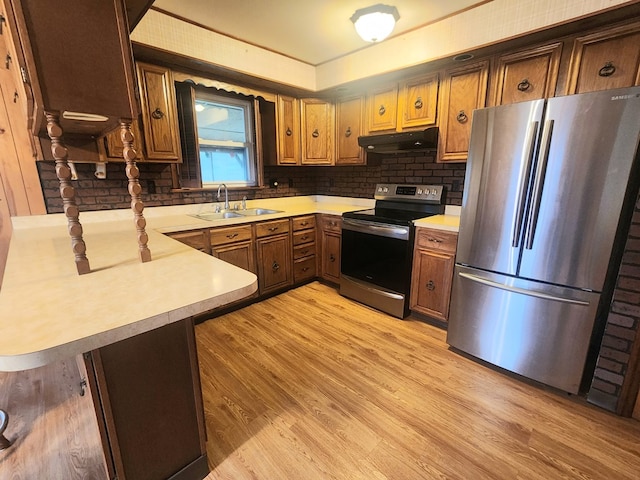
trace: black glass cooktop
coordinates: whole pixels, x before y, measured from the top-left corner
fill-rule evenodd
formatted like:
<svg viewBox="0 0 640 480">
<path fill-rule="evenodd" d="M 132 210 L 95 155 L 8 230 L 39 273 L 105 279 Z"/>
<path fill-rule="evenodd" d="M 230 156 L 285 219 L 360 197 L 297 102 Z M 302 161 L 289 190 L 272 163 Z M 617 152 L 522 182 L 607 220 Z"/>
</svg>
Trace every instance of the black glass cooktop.
<svg viewBox="0 0 640 480">
<path fill-rule="evenodd" d="M 442 212 L 430 212 L 392 209 L 384 208 L 375 208 L 371 209 L 343 213 L 343 217 L 366 221 L 396 225 L 412 225 L 414 220 L 420 219 L 441 213 Z"/>
</svg>

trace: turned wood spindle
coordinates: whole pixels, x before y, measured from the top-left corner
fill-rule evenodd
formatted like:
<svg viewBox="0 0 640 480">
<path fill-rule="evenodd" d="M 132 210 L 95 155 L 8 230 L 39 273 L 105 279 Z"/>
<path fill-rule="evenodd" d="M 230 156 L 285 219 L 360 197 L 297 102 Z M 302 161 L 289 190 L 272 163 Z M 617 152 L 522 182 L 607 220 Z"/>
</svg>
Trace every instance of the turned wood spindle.
<svg viewBox="0 0 640 480">
<path fill-rule="evenodd" d="M 71 237 L 73 251 L 78 274 L 85 274 L 90 272 L 89 262 L 86 256 L 86 246 L 82 237 L 83 230 L 79 220 L 79 210 L 75 200 L 75 189 L 71 183 L 71 171 L 68 165 L 68 151 L 62 139 L 63 131 L 59 122 L 59 114 L 56 112 L 45 112 L 47 123 L 47 131 L 48 135 L 51 140 L 51 148 L 52 154 L 55 160 L 55 167 L 60 186 L 60 192 L 63 202 L 63 209 L 67 218 L 68 226 L 68 231 Z"/>
<path fill-rule="evenodd" d="M 147 262 L 151 260 L 151 253 L 147 245 L 148 241 L 148 236 L 145 230 L 146 225 L 146 221 L 143 215 L 144 205 L 140 197 L 142 189 L 138 179 L 139 177 L 139 170 L 135 161 L 137 154 L 133 146 L 134 137 L 131 130 L 131 120 L 120 120 L 120 134 L 123 145 L 123 155 L 126 162 L 126 174 L 128 178 L 128 190 L 131 196 L 131 208 L 134 213 L 134 222 L 137 230 L 137 234 L 139 250 L 139 257 L 142 262 Z"/>
</svg>

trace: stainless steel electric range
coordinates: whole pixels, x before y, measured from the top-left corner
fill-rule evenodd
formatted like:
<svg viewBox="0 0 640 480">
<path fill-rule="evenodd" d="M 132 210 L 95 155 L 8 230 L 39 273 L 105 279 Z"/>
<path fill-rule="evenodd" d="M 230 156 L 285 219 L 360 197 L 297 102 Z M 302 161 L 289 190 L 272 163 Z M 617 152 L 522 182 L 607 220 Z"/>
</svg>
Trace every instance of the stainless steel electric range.
<svg viewBox="0 0 640 480">
<path fill-rule="evenodd" d="M 406 317 L 409 313 L 409 301 L 414 238 L 415 229 L 414 220 L 445 213 L 446 189 L 441 185 L 414 185 L 380 184 L 376 186 L 375 196 L 376 202 L 373 209 L 343 213 L 340 294 L 400 318 Z"/>
</svg>

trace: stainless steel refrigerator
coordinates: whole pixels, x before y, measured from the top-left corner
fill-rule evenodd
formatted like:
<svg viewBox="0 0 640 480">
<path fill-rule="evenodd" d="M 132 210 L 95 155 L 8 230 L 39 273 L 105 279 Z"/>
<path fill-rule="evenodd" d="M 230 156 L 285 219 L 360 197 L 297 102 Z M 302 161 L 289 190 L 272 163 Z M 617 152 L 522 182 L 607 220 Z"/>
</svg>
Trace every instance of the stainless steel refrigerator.
<svg viewBox="0 0 640 480">
<path fill-rule="evenodd" d="M 593 368 L 593 350 L 597 351 L 621 253 L 621 243 L 627 231 L 638 190 L 640 126 L 640 86 L 526 102 L 474 111 L 461 214 L 447 341 L 453 347 L 494 365 L 568 392 L 578 394 L 585 369 Z"/>
</svg>

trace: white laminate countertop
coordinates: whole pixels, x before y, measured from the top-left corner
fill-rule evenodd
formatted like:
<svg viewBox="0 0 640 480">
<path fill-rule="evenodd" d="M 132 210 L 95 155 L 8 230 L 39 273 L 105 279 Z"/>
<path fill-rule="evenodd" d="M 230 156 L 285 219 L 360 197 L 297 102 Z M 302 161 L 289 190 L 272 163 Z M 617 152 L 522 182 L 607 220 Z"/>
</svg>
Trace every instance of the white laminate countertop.
<svg viewBox="0 0 640 480">
<path fill-rule="evenodd" d="M 446 206 L 445 214 L 428 217 L 414 222 L 415 226 L 420 227 L 431 228 L 453 232 L 458 232 L 461 209 L 459 206 Z"/>
<path fill-rule="evenodd" d="M 205 254 L 168 237 L 166 233 L 268 220 L 306 214 L 323 213 L 340 215 L 344 212 L 372 207 L 375 200 L 324 196 L 304 196 L 247 201 L 247 208 L 260 207 L 281 210 L 274 214 L 210 221 L 200 219 L 191 215 L 213 211 L 213 204 L 199 204 L 144 208 L 152 262 L 139 262 L 133 214 L 129 209 L 85 212 L 80 214 L 91 272 L 85 275 L 77 274 L 65 215 L 59 214 L 12 218 L 13 232 L 0 294 L 0 371 L 26 370 L 80 354 L 209 310 L 248 296 L 258 289 L 255 275 Z M 458 226 L 449 211 L 445 214 L 419 221 L 416 225 L 449 230 Z"/>
</svg>

